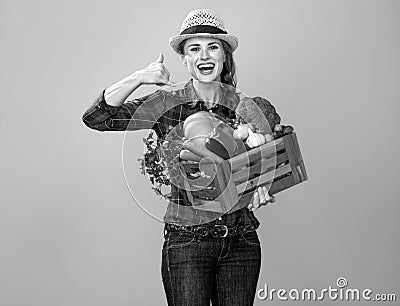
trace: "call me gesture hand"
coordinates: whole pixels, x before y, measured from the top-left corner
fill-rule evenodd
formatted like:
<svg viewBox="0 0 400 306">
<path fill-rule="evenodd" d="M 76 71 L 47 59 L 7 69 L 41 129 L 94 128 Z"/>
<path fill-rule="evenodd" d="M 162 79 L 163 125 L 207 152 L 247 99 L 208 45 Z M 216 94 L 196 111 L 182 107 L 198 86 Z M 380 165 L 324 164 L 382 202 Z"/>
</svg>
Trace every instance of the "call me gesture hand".
<svg viewBox="0 0 400 306">
<path fill-rule="evenodd" d="M 156 61 L 151 63 L 143 69 L 136 72 L 136 74 L 141 84 L 154 84 L 158 86 L 163 86 L 165 85 L 172 86 L 176 84 L 169 80 L 170 76 L 169 72 L 166 68 L 163 63 L 164 61 L 164 57 L 162 53 L 161 53 Z"/>
<path fill-rule="evenodd" d="M 170 76 L 169 72 L 163 64 L 164 60 L 163 54 L 160 54 L 157 60 L 151 63 L 143 69 L 134 72 L 129 75 L 123 79 L 108 87 L 105 91 L 105 99 L 107 104 L 118 107 L 122 105 L 127 98 L 138 88 L 142 85 L 172 86 L 176 84 L 169 80 Z"/>
</svg>

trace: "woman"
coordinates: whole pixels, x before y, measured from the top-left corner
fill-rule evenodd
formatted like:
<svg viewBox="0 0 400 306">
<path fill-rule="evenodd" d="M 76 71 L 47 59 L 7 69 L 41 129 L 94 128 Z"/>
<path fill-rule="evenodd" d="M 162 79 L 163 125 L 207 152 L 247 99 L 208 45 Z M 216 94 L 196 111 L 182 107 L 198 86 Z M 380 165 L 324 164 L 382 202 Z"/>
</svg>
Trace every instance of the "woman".
<svg viewBox="0 0 400 306">
<path fill-rule="evenodd" d="M 235 116 L 234 110 L 240 99 L 235 90 L 236 85 L 235 70 L 232 54 L 238 46 L 238 39 L 226 32 L 222 21 L 213 10 L 206 9 L 190 11 L 184 21 L 179 35 L 170 38 L 170 45 L 180 56 L 192 78 L 183 89 L 170 92 L 159 90 L 147 96 L 130 101 L 125 101 L 137 88 L 145 84 L 166 85 L 171 86 L 175 84 L 170 81 L 170 74 L 163 64 L 163 55 L 143 69 L 135 72 L 104 90 L 83 116 L 83 121 L 88 127 L 102 131 L 153 129 L 159 137 L 165 137 L 172 128 L 182 123 L 188 116 L 199 111 L 210 111 L 222 117 L 231 118 Z M 200 212 L 192 207 L 179 186 L 172 185 L 171 196 L 165 217 L 165 239 L 162 251 L 162 277 L 167 299 L 169 305 L 209 305 L 211 299 L 213 305 L 253 305 L 260 268 L 261 256 L 260 244 L 256 231 L 259 224 L 253 213 L 259 206 L 275 201 L 266 188 L 258 188 L 249 206 L 220 214 L 209 212 Z"/>
</svg>

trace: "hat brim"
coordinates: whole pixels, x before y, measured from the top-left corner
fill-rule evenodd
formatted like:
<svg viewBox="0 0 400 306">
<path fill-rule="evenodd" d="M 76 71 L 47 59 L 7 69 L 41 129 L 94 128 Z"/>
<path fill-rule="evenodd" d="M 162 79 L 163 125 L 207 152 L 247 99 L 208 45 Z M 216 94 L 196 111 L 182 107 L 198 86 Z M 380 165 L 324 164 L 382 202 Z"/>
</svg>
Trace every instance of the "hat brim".
<svg viewBox="0 0 400 306">
<path fill-rule="evenodd" d="M 233 52 L 237 49 L 238 45 L 238 38 L 232 35 L 226 34 L 219 34 L 201 33 L 197 33 L 195 34 L 190 34 L 178 35 L 174 36 L 169 39 L 169 43 L 171 47 L 175 52 L 179 53 L 178 49 L 181 43 L 185 40 L 192 38 L 204 37 L 215 38 L 222 40 L 229 44 L 231 48 L 232 53 Z"/>
</svg>

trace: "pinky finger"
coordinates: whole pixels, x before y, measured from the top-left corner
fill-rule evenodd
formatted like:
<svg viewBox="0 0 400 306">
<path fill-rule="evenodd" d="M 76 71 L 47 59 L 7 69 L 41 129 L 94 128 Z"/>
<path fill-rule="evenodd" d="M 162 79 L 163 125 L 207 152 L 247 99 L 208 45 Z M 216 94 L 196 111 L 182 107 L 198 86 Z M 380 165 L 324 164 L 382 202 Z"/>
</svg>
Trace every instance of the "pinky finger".
<svg viewBox="0 0 400 306">
<path fill-rule="evenodd" d="M 177 85 L 175 83 L 165 79 L 160 79 L 158 83 L 155 84 L 158 86 L 173 86 Z"/>
</svg>

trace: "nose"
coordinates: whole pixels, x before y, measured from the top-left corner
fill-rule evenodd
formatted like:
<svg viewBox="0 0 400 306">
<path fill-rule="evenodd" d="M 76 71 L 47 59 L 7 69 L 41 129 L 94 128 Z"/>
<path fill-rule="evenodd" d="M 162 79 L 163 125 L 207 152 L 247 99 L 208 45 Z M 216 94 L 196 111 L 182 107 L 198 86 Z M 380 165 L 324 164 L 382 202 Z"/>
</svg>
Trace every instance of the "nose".
<svg viewBox="0 0 400 306">
<path fill-rule="evenodd" d="M 208 48 L 203 48 L 201 49 L 201 53 L 200 55 L 201 59 L 205 59 L 209 58 L 209 55 Z"/>
</svg>

